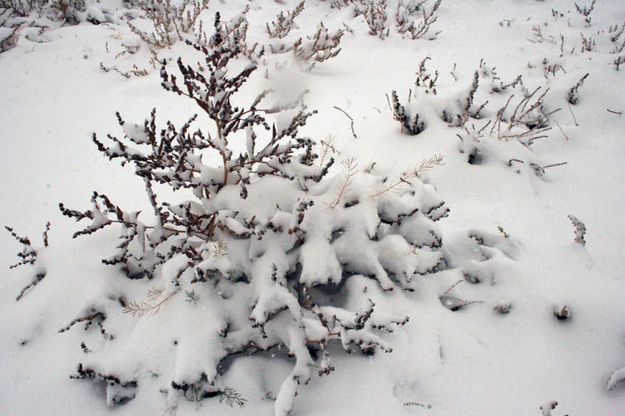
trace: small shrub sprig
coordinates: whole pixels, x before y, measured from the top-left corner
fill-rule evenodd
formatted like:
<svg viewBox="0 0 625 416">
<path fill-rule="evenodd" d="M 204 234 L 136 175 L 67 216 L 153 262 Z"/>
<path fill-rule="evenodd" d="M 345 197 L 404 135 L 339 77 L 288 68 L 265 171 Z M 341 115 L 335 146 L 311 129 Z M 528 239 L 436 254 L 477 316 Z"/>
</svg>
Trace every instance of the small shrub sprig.
<svg viewBox="0 0 625 416">
<path fill-rule="evenodd" d="M 412 114 L 400 103 L 399 98 L 396 91 L 394 89 L 391 93 L 391 107 L 394 119 L 398 121 L 401 125 L 402 131 L 410 135 L 417 135 L 424 131 L 426 127 L 425 122 L 418 113 Z"/>
<path fill-rule="evenodd" d="M 591 14 L 594 10 L 595 4 L 596 4 L 596 0 L 591 0 L 591 2 L 589 5 L 585 5 L 579 6 L 576 2 L 574 3 L 576 10 L 580 15 L 584 17 L 584 19 L 586 27 L 589 27 L 591 23 Z"/>
<path fill-rule="evenodd" d="M 37 264 L 38 260 L 38 249 L 34 248 L 29 238 L 20 236 L 16 233 L 12 227 L 5 226 L 5 228 L 17 242 L 22 245 L 22 250 L 16 254 L 20 260 L 15 264 L 11 265 L 10 270 L 21 266 L 28 265 L 32 266 L 34 270 L 34 276 L 31 282 L 20 291 L 16 298 L 16 301 L 21 300 L 24 295 L 42 281 L 45 277 L 47 273 L 44 267 Z M 47 222 L 43 234 L 42 233 L 43 247 L 45 248 L 49 246 L 49 240 L 48 233 L 50 229 L 50 222 Z"/>
<path fill-rule="evenodd" d="M 575 237 L 574 241 L 582 245 L 586 245 L 585 236 L 586 232 L 586 228 L 585 224 L 574 215 L 568 215 L 569 219 L 573 225 L 575 233 Z"/>
<path fill-rule="evenodd" d="M 432 76 L 426 68 L 426 62 L 431 58 L 427 57 L 420 62 L 418 70 L 416 77 L 415 84 L 417 88 L 422 88 L 426 94 L 430 94 L 437 95 L 436 84 L 439 74 L 436 70 Z"/>
<path fill-rule="evenodd" d="M 586 73 L 585 75 L 581 77 L 573 87 L 568 91 L 567 96 L 567 100 L 569 104 L 575 105 L 577 104 L 579 100 L 578 93 L 579 88 L 583 85 L 584 81 L 588 78 L 589 74 L 590 73 Z"/>
</svg>

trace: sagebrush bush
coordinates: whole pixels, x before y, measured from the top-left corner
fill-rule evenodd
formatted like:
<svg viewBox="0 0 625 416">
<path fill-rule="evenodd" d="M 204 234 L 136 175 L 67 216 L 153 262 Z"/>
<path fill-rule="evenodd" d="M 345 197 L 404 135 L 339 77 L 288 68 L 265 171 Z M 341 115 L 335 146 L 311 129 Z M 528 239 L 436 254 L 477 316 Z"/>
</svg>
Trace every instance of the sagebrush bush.
<svg viewBox="0 0 625 416">
<path fill-rule="evenodd" d="M 79 325 L 96 332 L 81 342 L 78 369 L 72 377 L 106 384 L 108 405 L 124 405 L 156 374 L 165 384 L 169 407 L 175 408 L 178 399 L 198 400 L 218 395 L 235 404 L 245 403 L 238 393 L 221 380 L 229 362 L 238 356 L 273 350 L 278 358 L 287 358 L 279 350 L 287 351 L 293 367 L 276 394 L 275 415 L 289 415 L 300 386 L 307 383 L 315 371 L 321 376 L 334 370 L 328 346 L 337 342 L 348 352 L 359 351 L 365 354 L 392 350 L 380 334 L 407 322 L 407 318 L 380 314 L 364 286 L 371 283 L 381 291 L 416 289 L 415 277 L 435 271 L 445 263 L 440 250 L 442 239 L 435 223 L 449 212 L 431 185 L 421 183 L 419 172 L 442 163 L 440 156 L 424 162 L 395 183 L 369 169 L 360 172 L 354 160 L 344 161 L 343 169 L 329 175 L 334 159 L 319 160 L 316 141 L 299 133 L 313 114 L 302 102 L 303 94 L 289 102 L 271 102 L 269 90 L 244 103 L 240 93 L 257 68 L 254 62 L 242 65 L 244 53 L 216 18 L 215 31 L 208 45 L 191 44 L 203 58 L 203 64 L 189 65 L 178 59 L 176 72 L 164 64 L 161 71 L 162 88 L 195 102 L 201 115 L 191 115 L 185 124 L 159 123 L 155 109 L 143 123 L 133 123 L 116 114 L 124 137 L 107 136 L 106 141 L 94 134 L 93 141 L 104 155 L 132 168 L 144 185 L 151 212 L 126 210 L 101 193 L 94 192 L 89 210 L 77 210 L 59 204 L 63 215 L 87 224 L 73 236 L 90 235 L 106 228 L 120 232 L 116 251 L 102 262 L 119 270 L 106 289 L 80 302 L 85 305 L 59 332 L 67 333 Z M 24 244 L 23 260 L 33 265 L 37 256 L 28 239 L 13 235 Z M 161 189 L 187 199 L 177 203 L 160 200 Z M 243 144 L 241 153 L 233 151 L 235 141 Z M 135 295 L 144 290 L 149 292 L 143 300 Z M 19 295 L 27 294 L 35 281 Z"/>
</svg>

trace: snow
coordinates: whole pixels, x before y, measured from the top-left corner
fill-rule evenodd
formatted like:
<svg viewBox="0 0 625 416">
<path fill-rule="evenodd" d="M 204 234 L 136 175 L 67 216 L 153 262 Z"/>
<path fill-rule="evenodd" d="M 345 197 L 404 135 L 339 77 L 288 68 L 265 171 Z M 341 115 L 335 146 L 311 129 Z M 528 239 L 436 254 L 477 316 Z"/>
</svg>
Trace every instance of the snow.
<svg viewBox="0 0 625 416">
<path fill-rule="evenodd" d="M 331 182 L 313 185 L 307 195 L 295 182 L 278 177 L 251 184 L 243 201 L 236 186 L 229 185 L 214 199 L 192 207 L 194 213 L 213 207 L 235 234 L 249 233 L 248 219 L 288 230 L 297 223 L 297 205 L 307 197 L 315 201 L 300 227 L 309 237 L 293 260 L 294 238 L 267 231 L 261 245 L 223 237 L 229 251 L 225 257 L 215 245 L 202 247 L 202 270 L 220 272 L 232 279 L 215 285 L 196 285 L 201 302 L 193 302 L 165 276 L 141 285 L 99 260 L 110 256 L 119 242 L 113 229 L 72 240 L 79 226 L 59 214 L 57 204 L 86 209 L 94 189 L 143 217 L 152 211 L 141 182 L 131 172 L 101 156 L 91 141 L 91 134 L 127 136 L 143 147 L 148 143 L 142 120 L 156 107 L 160 121 L 186 122 L 198 109 L 191 102 L 160 89 L 159 71 L 150 65 L 150 52 L 125 24 L 120 2 L 113 0 L 107 10 L 91 4 L 84 15 L 107 24 L 60 25 L 47 18 L 26 17 L 51 28 L 40 34 L 38 27 L 21 26 L 16 46 L 0 54 L 0 191 L 4 201 L 0 219 L 40 248 L 43 225 L 51 220 L 50 247 L 40 253 L 35 268 L 8 269 L 0 281 L 0 413 L 4 415 L 152 415 L 176 408 L 176 414 L 263 415 L 284 414 L 294 405 L 293 415 L 541 415 L 621 414 L 625 406 L 625 284 L 624 147 L 622 133 L 625 126 L 624 67 L 616 72 L 608 27 L 625 22 L 625 8 L 617 1 L 598 0 L 589 27 L 569 0 L 442 1 L 432 32 L 442 31 L 435 39 L 403 39 L 394 28 L 396 1 L 389 0 L 388 38 L 371 37 L 363 15 L 353 18 L 349 7 L 331 8 L 332 1 L 308 0 L 293 32 L 279 42 L 289 45 L 302 36 L 307 49 L 320 21 L 331 35 L 344 28 L 339 55 L 311 67 L 299 65 L 292 54 L 268 54 L 242 93 L 250 102 L 265 88 L 278 92 L 278 106 L 292 102 L 306 88 L 305 105 L 319 112 L 300 130 L 317 141 L 333 137 L 336 161 L 355 159 L 360 174 L 374 161 L 373 173 L 356 177 L 335 207 L 330 207 L 345 178 L 340 162 L 331 169 Z M 304 343 L 305 337 L 323 340 L 331 337 L 280 283 L 296 261 L 302 262 L 300 283 L 345 285 L 345 292 L 324 294 L 335 306 L 323 306 L 317 312 L 335 320 L 339 341 L 327 344 L 334 372 L 319 378 Z M 493 126 L 499 110 L 513 94 L 505 114 L 509 120 L 523 96 L 541 86 L 528 107 L 545 91 L 545 109 L 553 121 L 543 139 L 498 140 Z M 280 11 L 293 10 L 299 1 L 211 1 L 203 22 L 211 28 L 215 10 L 239 20 L 244 6 L 250 4 L 248 42 L 270 43 L 264 28 Z M 214 397 L 200 402 L 175 400 L 170 381 L 191 384 L 203 376 L 217 388 L 233 387 L 247 400 L 246 406 L 231 408 Z M 255 340 L 261 349 L 281 341 L 286 347 L 231 360 L 222 376 L 216 363 L 247 340 L 250 318 L 278 336 Z M 139 388 L 123 389 L 70 379 L 79 361 L 96 370 L 115 368 L 122 381 L 140 379 Z M 386 102 L 393 89 L 411 114 L 418 112 L 426 119 L 426 130 L 412 137 L 402 132 Z M 460 116 L 476 70 L 481 76 L 472 109 L 489 100 L 479 119 L 470 118 L 465 130 L 441 119 L 443 109 Z M 173 296 L 156 312 L 132 319 L 120 307 L 119 296 L 138 302 L 146 299 L 146 288 L 157 289 L 158 300 Z M 112 344 L 80 322 L 61 334 L 57 332 L 95 306 L 106 313 L 105 330 L 120 337 Z M 379 322 L 409 320 L 372 340 L 372 333 L 353 329 L 354 312 L 363 314 L 371 303 L 376 307 L 367 329 Z M 416 165 L 439 153 L 445 163 L 419 174 L 419 179 L 378 195 Z M 419 63 L 428 56 L 427 70 L 440 72 L 435 96 L 414 85 Z M 198 161 L 200 183 L 220 182 L 224 171 L 210 168 L 221 156 L 207 153 Z M 22 247 L 7 233 L 0 235 L 0 263 L 9 267 Z M 197 53 L 180 42 L 159 52 L 162 58 L 196 60 Z M 340 353 L 355 342 L 378 343 L 385 349 L 370 356 Z M 127 71 L 134 63 L 149 75 L 128 78 L 100 70 L 100 62 Z M 171 193 L 158 187 L 159 199 L 175 204 L 189 199 L 189 192 Z M 231 145 L 236 152 L 255 153 L 249 133 Z M 17 303 L 14 297 L 44 269 L 47 275 Z M 501 135 L 526 134 L 527 126 L 502 123 Z M 568 91 L 588 72 L 574 105 L 566 103 Z M 288 174 L 317 174 L 320 168 L 293 164 Z M 595 50 L 582 52 L 580 32 L 596 40 Z M 254 277 L 251 285 L 236 280 L 239 267 Z M 117 409 L 106 407 L 126 394 L 136 397 Z M 353 277 L 342 279 L 342 263 L 354 264 Z M 229 325 L 233 336 L 227 345 L 217 335 Z M 208 118 L 200 113 L 197 123 L 208 138 Z M 559 321 L 553 314 L 566 306 L 571 318 Z M 93 229 L 107 223 L 101 213 L 94 212 Z M 522 121 L 532 124 L 542 114 L 533 110 Z M 354 119 L 355 139 L 348 118 L 333 106 L 340 107 Z M 501 89 L 522 74 L 523 84 Z M 126 122 L 121 130 L 114 114 L 118 110 Z M 181 277 L 182 287 L 194 278 L 189 272 Z M 259 136 L 256 151 L 267 144 Z M 11 33 L 2 26 L 0 40 Z M 170 276 L 182 265 L 173 262 Z M 94 352 L 83 353 L 81 342 Z M 294 326 L 293 316 L 305 324 Z"/>
</svg>

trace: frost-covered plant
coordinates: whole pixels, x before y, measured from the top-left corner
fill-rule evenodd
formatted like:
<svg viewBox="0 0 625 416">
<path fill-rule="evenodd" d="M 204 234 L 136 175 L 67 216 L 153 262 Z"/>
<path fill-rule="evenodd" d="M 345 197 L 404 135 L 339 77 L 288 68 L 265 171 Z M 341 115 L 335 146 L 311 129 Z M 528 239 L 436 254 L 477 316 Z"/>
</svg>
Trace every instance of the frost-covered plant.
<svg viewBox="0 0 625 416">
<path fill-rule="evenodd" d="M 376 36 L 382 39 L 388 37 L 390 29 L 387 24 L 387 4 L 386 0 L 361 0 L 358 10 L 362 13 L 369 28 L 369 35 Z"/>
<path fill-rule="evenodd" d="M 470 160 L 479 154 L 478 144 L 481 137 L 494 136 L 501 141 L 517 140 L 528 148 L 536 140 L 547 137 L 545 133 L 551 129 L 549 116 L 560 109 L 549 110 L 545 104 L 545 98 L 549 90 L 539 86 L 532 91 L 527 90 L 520 75 L 508 83 L 504 83 L 497 75 L 495 67 L 490 67 L 481 59 L 479 69 L 474 72 L 470 83 L 461 79 L 455 70 L 450 73 L 456 83 L 467 83 L 454 93 L 446 92 L 440 95 L 437 83 L 439 72 L 426 69 L 427 57 L 420 62 L 416 76 L 414 88 L 410 90 L 407 104 L 400 102 L 396 93 L 388 98 L 393 117 L 402 124 L 402 130 L 412 134 L 419 134 L 435 116 L 450 126 L 464 128 L 457 135 L 462 141 L 460 151 L 467 154 Z M 483 120 L 481 128 L 472 131 L 464 127 L 472 120 Z M 562 165 L 556 164 L 541 167 L 532 160 L 529 165 L 536 167 L 538 176 L 544 174 L 544 168 Z M 493 100 L 503 105 L 497 110 L 493 109 L 489 99 L 484 99 L 485 94 L 494 95 Z M 489 132 L 484 131 L 488 126 Z"/>
<path fill-rule="evenodd" d="M 491 93 L 501 93 L 505 92 L 509 88 L 514 88 L 518 85 L 522 83 L 522 76 L 520 75 L 512 81 L 506 84 L 501 80 L 496 71 L 496 67 L 489 67 L 484 59 L 480 59 L 479 68 L 478 72 L 481 79 L 485 79 L 490 84 L 489 89 Z"/>
<path fill-rule="evenodd" d="M 555 111 L 548 112 L 544 104 L 544 99 L 549 91 L 549 87 L 545 89 L 539 94 L 543 87 L 538 87 L 531 92 L 524 91 L 524 97 L 520 99 L 514 107 L 509 106 L 515 95 L 510 95 L 505 105 L 498 110 L 496 117 L 491 129 L 491 134 L 496 133 L 499 140 L 526 139 L 526 144 L 530 145 L 533 141 L 543 137 L 543 133 L 551 129 L 549 116 Z M 520 87 L 524 90 L 522 82 Z"/>
<path fill-rule="evenodd" d="M 260 45 L 256 42 L 250 46 L 247 42 L 247 34 L 249 27 L 249 22 L 246 15 L 249 11 L 249 6 L 246 6 L 241 13 L 233 17 L 228 21 L 222 21 L 220 13 L 216 11 L 214 22 L 214 30 L 218 36 L 209 35 L 203 28 L 203 23 L 200 21 L 198 30 L 195 33 L 195 43 L 210 48 L 216 47 L 216 43 L 223 43 L 222 47 L 238 51 L 239 56 L 243 56 L 250 60 L 257 60 L 263 56 L 265 52 L 265 47 Z"/>
<path fill-rule="evenodd" d="M 589 75 L 589 73 L 586 73 L 585 75 L 581 77 L 573 87 L 568 91 L 567 96 L 567 100 L 570 104 L 574 105 L 577 104 L 578 100 L 579 100 L 578 93 L 579 88 L 581 87 L 586 79 Z"/>
<path fill-rule="evenodd" d="M 137 0 L 136 5 L 145 15 L 152 27 L 151 30 L 143 30 L 130 21 L 128 24 L 129 28 L 147 44 L 152 47 L 161 48 L 167 47 L 172 45 L 178 41 L 184 39 L 184 35 L 192 31 L 196 28 L 196 23 L 203 11 L 207 9 L 209 0 L 184 0 L 179 4 L 172 3 L 172 0 Z"/>
<path fill-rule="evenodd" d="M 196 114 L 180 127 L 169 121 L 160 127 L 154 109 L 144 123 L 132 123 L 117 115 L 124 138 L 108 135 L 106 143 L 94 134 L 93 140 L 102 154 L 134 168 L 134 173 L 143 181 L 151 212 L 125 210 L 100 193 L 93 193 L 91 208 L 83 211 L 60 206 L 63 215 L 88 224 L 73 236 L 90 234 L 106 228 L 119 230 L 119 243 L 114 255 L 102 261 L 122 271 L 107 290 L 83 301 L 86 306 L 62 332 L 84 323 L 87 330 L 96 324 L 103 339 L 80 347 L 85 352 L 75 377 L 106 383 L 108 404 L 117 405 L 132 399 L 147 377 L 157 371 L 167 383 L 169 406 L 174 407 L 181 396 L 192 401 L 225 394 L 229 388 L 222 383 L 223 363 L 241 354 L 251 354 L 272 349 L 288 351 L 293 367 L 276 396 L 275 415 L 289 415 L 300 386 L 307 383 L 315 371 L 320 375 L 333 371 L 329 345 L 336 342 L 349 352 L 359 350 L 366 354 L 392 350 L 379 334 L 407 322 L 407 318 L 381 315 L 362 289 L 369 281 L 383 291 L 416 289 L 415 277 L 435 271 L 444 260 L 439 250 L 443 241 L 435 223 L 449 212 L 432 187 L 419 181 L 418 173 L 441 162 L 439 158 L 423 164 L 394 184 L 370 169 L 360 173 L 353 162 L 345 165 L 347 171 L 332 177 L 328 174 L 333 159 L 320 166 L 314 140 L 298 133 L 314 113 L 307 110 L 300 97 L 289 102 L 267 103 L 271 94 L 266 90 L 246 104 L 240 102 L 240 92 L 257 68 L 253 62 L 236 71 L 232 68 L 241 51 L 231 49 L 218 25 L 210 47 L 193 45 L 205 61 L 196 67 L 177 60 L 178 74 L 165 66 L 161 69 L 162 87 L 195 103 L 209 125 L 198 126 Z M 160 188 L 189 198 L 176 204 L 159 200 Z M 131 293 L 150 288 L 146 299 L 129 299 Z M 242 143 L 241 151 L 232 150 L 234 141 Z M 149 346 L 150 354 L 145 354 L 141 345 Z"/>
<path fill-rule="evenodd" d="M 54 22 L 73 25 L 86 21 L 95 24 L 110 22 L 119 23 L 119 19 L 115 15 L 114 11 L 94 0 L 0 0 L 0 26 L 14 27 L 27 24 L 31 27 L 40 27 L 42 31 L 50 28 L 48 24 L 41 26 L 41 23 L 36 21 L 36 17 L 45 17 Z M 12 15 L 18 16 L 18 19 L 10 19 Z M 31 14 L 31 18 L 26 18 Z"/>
<path fill-rule="evenodd" d="M 455 135 L 460 139 L 461 143 L 459 149 L 460 153 L 465 154 L 467 159 L 467 163 L 472 164 L 481 164 L 481 152 L 480 141 L 485 135 L 485 131 L 491 123 L 490 120 L 477 130 L 475 125 L 471 125 L 471 130 L 465 126 L 463 126 L 464 132 Z"/>
<path fill-rule="evenodd" d="M 427 94 L 437 95 L 436 84 L 439 74 L 436 70 L 432 76 L 426 68 L 426 62 L 431 58 L 427 57 L 420 62 L 418 70 L 416 74 L 415 87 L 416 85 L 415 94 L 417 89 L 421 89 Z"/>
<path fill-rule="evenodd" d="M 481 112 L 488 103 L 488 101 L 486 101 L 480 105 L 475 105 L 474 101 L 479 85 L 479 72 L 475 71 L 471 85 L 465 97 L 458 101 L 455 106 L 450 106 L 442 111 L 441 118 L 446 122 L 453 126 L 464 126 L 470 118 L 477 119 L 481 119 Z"/>
<path fill-rule="evenodd" d="M 340 53 L 341 49 L 339 46 L 345 31 L 339 29 L 333 33 L 329 32 L 322 22 L 320 22 L 317 31 L 311 36 L 304 38 L 300 37 L 291 44 L 283 43 L 269 44 L 269 50 L 275 54 L 279 54 L 291 52 L 296 59 L 301 64 L 308 70 L 312 69 L 316 64 L 335 57 Z"/>
<path fill-rule="evenodd" d="M 53 0 L 49 2 L 49 7 L 63 20 L 71 24 L 78 24 L 81 20 L 80 13 L 85 10 L 85 0 Z"/>
<path fill-rule="evenodd" d="M 580 33 L 581 41 L 581 52 L 592 52 L 596 47 L 596 43 L 595 39 L 591 36 L 586 37 L 583 33 Z"/>
<path fill-rule="evenodd" d="M 5 52 L 15 47 L 19 38 L 19 33 L 22 25 L 17 25 L 11 28 L 4 28 L 0 26 L 0 53 Z"/>
<path fill-rule="evenodd" d="M 575 233 L 575 237 L 574 242 L 584 245 L 586 244 L 585 237 L 586 232 L 586 228 L 585 224 L 574 215 L 568 215 L 569 219 L 573 225 Z"/>
<path fill-rule="evenodd" d="M 533 24 L 532 29 L 533 38 L 528 40 L 533 43 L 543 43 L 556 44 L 556 40 L 553 35 L 549 35 L 545 36 L 542 31 L 542 26 L 540 25 L 534 25 Z"/>
<path fill-rule="evenodd" d="M 33 288 L 43 280 L 47 273 L 44 267 L 38 263 L 38 249 L 34 248 L 29 238 L 20 236 L 16 234 L 13 228 L 6 226 L 5 228 L 17 242 L 22 245 L 22 250 L 17 255 L 20 260 L 15 264 L 10 266 L 11 269 L 26 265 L 29 265 L 33 268 L 34 276 L 31 282 L 20 291 L 16 298 L 19 301 L 29 290 Z M 48 222 L 42 235 L 43 247 L 48 247 L 49 243 L 48 234 L 50 227 L 50 223 Z"/>
<path fill-rule="evenodd" d="M 399 0 L 396 14 L 396 27 L 398 32 L 403 35 L 409 34 L 411 39 L 421 39 L 427 35 L 431 27 L 438 19 L 436 13 L 441 4 L 442 0 L 436 0 L 429 11 L 424 6 L 425 0 Z M 440 32 L 430 35 L 430 39 L 435 38 Z M 417 15 L 419 20 L 413 20 Z"/>
<path fill-rule="evenodd" d="M 345 7 L 358 1 L 360 0 L 330 0 L 330 7 L 339 9 Z"/>
<path fill-rule="evenodd" d="M 310 64 L 311 69 L 317 62 L 322 62 L 335 57 L 340 53 L 341 49 L 339 45 L 344 32 L 341 28 L 331 35 L 321 22 L 318 29 L 313 36 L 304 41 L 300 38 L 293 44 L 293 53 L 297 59 Z"/>
<path fill-rule="evenodd" d="M 391 93 L 390 103 L 393 114 L 393 118 L 400 123 L 402 132 L 405 132 L 410 135 L 416 135 L 425 130 L 426 126 L 425 122 L 417 111 L 413 114 L 400 103 L 399 98 L 396 91 L 394 89 Z"/>
<path fill-rule="evenodd" d="M 426 127 L 426 122 L 420 113 L 421 109 L 426 111 L 428 107 L 435 107 L 439 117 L 445 122 L 453 126 L 464 126 L 470 118 L 481 119 L 481 113 L 488 101 L 477 106 L 473 101 L 479 85 L 479 75 L 477 70 L 474 74 L 473 81 L 466 94 L 449 103 L 449 97 L 440 98 L 436 97 L 438 93 L 436 84 L 438 80 L 439 73 L 435 70 L 433 74 L 426 68 L 426 63 L 431 58 L 427 57 L 420 62 L 416 76 L 414 93 L 410 89 L 408 102 L 414 97 L 416 106 L 405 106 L 400 103 L 396 92 L 391 93 L 390 105 L 394 118 L 402 124 L 402 132 L 404 128 L 410 135 L 420 134 Z"/>
<path fill-rule="evenodd" d="M 0 11 L 9 11 L 19 16 L 27 16 L 30 12 L 34 10 L 39 9 L 45 4 L 46 0 L 0 0 Z"/>
<path fill-rule="evenodd" d="M 574 4 L 577 11 L 580 15 L 584 17 L 584 22 L 585 20 L 586 27 L 589 27 L 591 22 L 591 16 L 590 16 L 594 9 L 595 3 L 596 5 L 596 0 L 592 0 L 590 4 L 581 6 L 579 5 L 575 2 Z"/>
<path fill-rule="evenodd" d="M 285 16 L 284 12 L 280 12 L 276 17 L 276 20 L 271 22 L 271 26 L 268 22 L 266 25 L 266 30 L 271 38 L 277 38 L 281 39 L 287 36 L 294 27 L 296 27 L 294 20 L 303 10 L 305 5 L 305 1 L 301 1 L 292 11 L 288 11 Z"/>
<path fill-rule="evenodd" d="M 609 41 L 613 44 L 613 48 L 611 51 L 612 54 L 619 54 L 625 50 L 625 37 L 621 40 L 621 36 L 625 31 L 625 22 L 621 26 L 617 25 L 611 25 L 608 30 Z"/>
<path fill-rule="evenodd" d="M 496 284 L 500 277 L 505 276 L 508 267 L 514 259 L 518 257 L 520 249 L 519 244 L 507 234 L 500 231 L 498 233 L 474 229 L 469 231 L 468 236 L 478 245 L 478 250 L 481 255 L 481 259 L 468 261 L 462 268 L 462 273 L 465 281 L 474 284 L 485 282 L 492 285 Z"/>
</svg>

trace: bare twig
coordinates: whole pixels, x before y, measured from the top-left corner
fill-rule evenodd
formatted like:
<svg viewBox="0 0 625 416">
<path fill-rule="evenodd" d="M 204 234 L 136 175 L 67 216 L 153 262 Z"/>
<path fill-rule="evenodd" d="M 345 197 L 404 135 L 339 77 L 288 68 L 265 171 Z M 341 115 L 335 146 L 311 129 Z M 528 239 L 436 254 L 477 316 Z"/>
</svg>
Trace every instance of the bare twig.
<svg viewBox="0 0 625 416">
<path fill-rule="evenodd" d="M 569 110 L 571 114 L 576 127 L 579 127 L 579 125 L 573 112 L 570 103 L 567 103 L 568 105 Z"/>
<path fill-rule="evenodd" d="M 447 294 L 453 289 L 460 284 L 464 282 L 464 280 L 459 280 L 445 291 L 444 294 Z"/>
<path fill-rule="evenodd" d="M 351 184 L 353 179 L 357 172 L 357 163 L 354 158 L 350 158 L 342 162 L 345 169 L 345 173 L 344 178 L 339 189 L 336 194 L 335 198 L 332 203 L 328 204 L 332 209 L 339 205 L 342 200 L 345 193 Z"/>
<path fill-rule="evenodd" d="M 148 313 L 155 314 L 159 311 L 163 304 L 173 297 L 179 290 L 174 290 L 168 295 L 159 299 L 153 303 L 148 301 L 132 302 L 128 303 L 123 309 L 123 312 L 129 314 L 134 317 L 142 317 Z M 153 293 L 159 294 L 162 292 L 154 292 Z M 149 297 L 153 297 L 151 294 Z"/>
<path fill-rule="evenodd" d="M 350 120 L 350 125 L 353 136 L 353 137 L 357 139 L 358 137 L 355 132 L 354 125 L 354 119 L 345 111 L 337 106 L 332 106 L 337 110 L 338 110 L 347 116 Z"/>
<path fill-rule="evenodd" d="M 556 125 L 561 132 L 565 138 L 566 140 L 570 140 L 570 138 L 566 134 L 560 125 L 557 121 L 554 121 Z"/>
<path fill-rule="evenodd" d="M 437 166 L 440 166 L 444 164 L 443 157 L 440 153 L 430 158 L 422 160 L 416 167 L 407 172 L 403 173 L 397 181 L 371 196 L 373 199 L 391 190 L 404 183 L 409 183 L 409 180 L 419 176 L 426 171 L 432 169 Z"/>
</svg>

